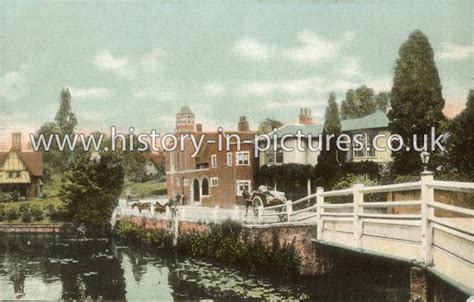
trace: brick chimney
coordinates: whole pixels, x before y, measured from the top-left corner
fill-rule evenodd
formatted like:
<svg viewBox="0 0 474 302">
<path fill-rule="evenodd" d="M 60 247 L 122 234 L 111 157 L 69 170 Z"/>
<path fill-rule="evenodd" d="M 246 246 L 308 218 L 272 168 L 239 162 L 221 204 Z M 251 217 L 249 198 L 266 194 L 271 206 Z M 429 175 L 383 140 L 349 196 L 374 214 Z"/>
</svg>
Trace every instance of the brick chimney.
<svg viewBox="0 0 474 302">
<path fill-rule="evenodd" d="M 240 116 L 238 124 L 238 131 L 245 132 L 249 132 L 249 124 L 245 116 Z"/>
<path fill-rule="evenodd" d="M 302 108 L 300 109 L 299 122 L 301 124 L 308 125 L 313 123 L 311 112 L 311 109 L 306 107 L 307 108 Z"/>
<path fill-rule="evenodd" d="M 196 124 L 196 132 L 201 133 L 203 128 L 203 125 L 201 123 L 197 123 L 199 124 Z"/>
<path fill-rule="evenodd" d="M 21 133 L 12 133 L 12 139 L 11 148 L 12 150 L 21 151 L 22 149 L 21 137 Z"/>
</svg>

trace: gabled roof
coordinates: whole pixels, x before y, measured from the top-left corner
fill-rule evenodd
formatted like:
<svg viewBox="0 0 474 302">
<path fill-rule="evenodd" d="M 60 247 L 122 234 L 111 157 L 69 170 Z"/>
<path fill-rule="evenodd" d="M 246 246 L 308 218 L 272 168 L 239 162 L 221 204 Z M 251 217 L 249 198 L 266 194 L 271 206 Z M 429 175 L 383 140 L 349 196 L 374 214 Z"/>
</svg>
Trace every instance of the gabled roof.
<svg viewBox="0 0 474 302">
<path fill-rule="evenodd" d="M 346 132 L 350 131 L 372 129 L 387 128 L 389 121 L 385 113 L 378 111 L 364 117 L 356 119 L 342 120 L 341 123 L 341 128 L 342 132 Z M 286 134 L 292 135 L 296 134 L 298 130 L 301 130 L 302 134 L 306 136 L 306 135 L 310 134 L 314 137 L 322 133 L 323 131 L 323 125 L 318 125 L 310 124 L 312 125 L 294 124 L 287 124 L 278 129 L 276 133 L 277 137 L 281 137 Z M 271 135 L 273 133 L 268 133 Z"/>
<path fill-rule="evenodd" d="M 143 156 L 146 161 L 149 160 L 157 167 L 163 164 L 164 164 L 164 158 L 163 154 L 159 153 L 153 153 L 149 152 L 151 153 L 145 153 Z"/>
<path fill-rule="evenodd" d="M 7 152 L 0 152 L 0 164 L 3 164 L 7 157 L 10 152 L 17 152 L 25 164 L 31 175 L 41 177 L 43 174 L 43 154 L 40 152 L 24 152 L 12 150 L 11 150 Z"/>
</svg>

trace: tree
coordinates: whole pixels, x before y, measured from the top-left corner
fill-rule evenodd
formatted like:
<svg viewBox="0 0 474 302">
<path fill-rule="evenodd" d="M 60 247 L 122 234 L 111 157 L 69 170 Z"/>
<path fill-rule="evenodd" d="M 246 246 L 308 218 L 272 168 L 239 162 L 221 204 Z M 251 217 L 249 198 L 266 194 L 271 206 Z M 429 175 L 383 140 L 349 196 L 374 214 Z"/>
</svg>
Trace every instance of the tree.
<svg viewBox="0 0 474 302">
<path fill-rule="evenodd" d="M 60 199 L 65 205 L 68 220 L 77 225 L 84 225 L 90 230 L 102 230 L 108 228 L 112 213 L 117 204 L 122 188 L 124 180 L 124 169 L 120 160 L 116 155 L 109 153 L 103 153 L 100 158 L 93 159 L 89 153 L 82 153 L 78 156 L 75 156 L 70 166 L 64 174 L 59 194 Z"/>
<path fill-rule="evenodd" d="M 75 114 L 71 110 L 71 94 L 67 88 L 63 88 L 61 92 L 60 106 L 56 114 L 55 121 L 61 133 L 61 134 L 70 135 L 74 133 L 75 126 L 77 125 L 77 120 Z"/>
<path fill-rule="evenodd" d="M 417 146 L 423 146 L 423 134 L 431 134 L 431 127 L 435 127 L 437 135 L 440 131 L 439 126 L 445 119 L 442 112 L 445 102 L 442 96 L 442 88 L 437 68 L 435 64 L 433 50 L 428 39 L 421 31 L 418 30 L 410 34 L 409 39 L 399 48 L 399 57 L 396 62 L 394 73 L 393 85 L 391 93 L 391 109 L 388 114 L 390 131 L 394 134 L 398 134 L 403 138 L 404 146 L 401 151 L 392 153 L 393 159 L 393 172 L 402 175 L 418 173 L 421 169 L 421 161 L 418 153 L 413 149 L 414 143 L 413 135 L 417 133 Z M 436 160 L 432 160 L 431 169 L 436 165 Z M 428 147 L 432 141 L 428 136 Z M 432 158 L 438 155 L 434 152 Z"/>
<path fill-rule="evenodd" d="M 474 179 L 474 152 L 471 150 L 474 150 L 474 89 L 471 89 L 467 99 L 466 108 L 450 122 L 449 131 L 450 135 L 448 139 L 448 157 L 451 164 L 455 170 L 467 176 L 472 182 Z"/>
<path fill-rule="evenodd" d="M 278 128 L 284 125 L 279 121 L 272 118 L 267 118 L 262 122 L 260 123 L 258 129 L 258 133 L 267 133 L 271 132 L 274 128 Z"/>
<path fill-rule="evenodd" d="M 329 95 L 328 104 L 325 113 L 325 120 L 323 128 L 322 139 L 321 145 L 322 149 L 318 157 L 318 163 L 314 170 L 313 180 L 314 178 L 317 184 L 328 189 L 332 186 L 339 176 L 341 170 L 341 166 L 343 162 L 343 155 L 341 151 L 337 150 L 336 139 L 341 133 L 341 126 L 339 116 L 339 111 L 335 95 L 336 94 L 332 93 Z M 329 140 L 329 144 L 327 144 L 327 138 L 330 134 L 335 136 Z"/>
<path fill-rule="evenodd" d="M 389 102 L 390 98 L 390 94 L 386 92 L 381 92 L 378 94 L 375 93 L 373 89 L 363 85 L 356 89 L 349 89 L 346 93 L 346 98 L 342 101 L 341 108 L 341 119 L 349 119 L 360 118 L 368 115 L 378 110 L 385 112 Z"/>
</svg>

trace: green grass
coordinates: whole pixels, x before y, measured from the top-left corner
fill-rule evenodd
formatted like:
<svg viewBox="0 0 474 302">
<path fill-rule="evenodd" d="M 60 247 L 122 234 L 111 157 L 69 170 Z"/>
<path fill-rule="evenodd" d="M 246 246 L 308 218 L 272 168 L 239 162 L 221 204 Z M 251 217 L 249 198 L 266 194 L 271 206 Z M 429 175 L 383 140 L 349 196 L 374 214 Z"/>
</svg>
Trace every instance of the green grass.
<svg viewBox="0 0 474 302">
<path fill-rule="evenodd" d="M 6 209 L 14 208 L 18 209 L 22 204 L 28 204 L 31 206 L 37 205 L 40 206 L 45 206 L 50 205 L 59 206 L 62 204 L 58 197 L 48 197 L 50 198 L 42 199 L 33 199 L 24 201 L 10 202 L 0 202 L 0 204 L 4 204 Z"/>
<path fill-rule="evenodd" d="M 144 198 L 151 197 L 155 197 L 161 195 L 166 195 L 166 184 L 161 181 L 154 180 L 142 183 L 132 182 L 126 182 L 122 191 L 122 197 L 126 197 L 127 191 L 130 190 L 131 196 L 136 197 Z"/>
</svg>

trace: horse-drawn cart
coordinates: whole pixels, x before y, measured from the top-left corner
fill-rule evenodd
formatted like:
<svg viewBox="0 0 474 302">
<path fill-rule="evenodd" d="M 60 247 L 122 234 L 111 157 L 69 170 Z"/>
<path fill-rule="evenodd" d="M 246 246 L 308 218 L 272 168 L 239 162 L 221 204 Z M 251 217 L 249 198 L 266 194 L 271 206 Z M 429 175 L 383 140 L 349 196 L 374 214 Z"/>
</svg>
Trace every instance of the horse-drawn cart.
<svg viewBox="0 0 474 302">
<path fill-rule="evenodd" d="M 265 186 L 260 186 L 257 191 L 250 192 L 244 191 L 243 193 L 246 203 L 246 215 L 249 207 L 252 207 L 254 213 L 257 217 L 259 208 L 264 208 L 273 206 L 286 204 L 287 202 L 284 192 L 270 190 Z M 284 220 L 286 216 L 282 214 L 278 216 L 281 222 Z M 275 209 L 276 212 L 281 212 L 284 210 L 283 206 Z"/>
</svg>

